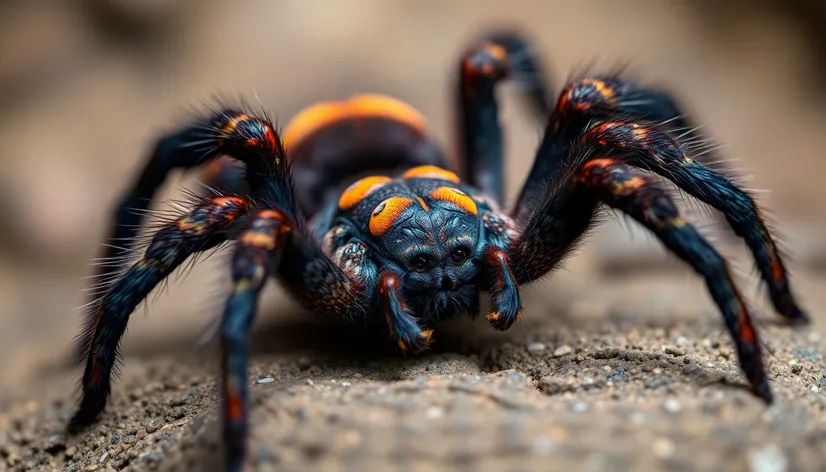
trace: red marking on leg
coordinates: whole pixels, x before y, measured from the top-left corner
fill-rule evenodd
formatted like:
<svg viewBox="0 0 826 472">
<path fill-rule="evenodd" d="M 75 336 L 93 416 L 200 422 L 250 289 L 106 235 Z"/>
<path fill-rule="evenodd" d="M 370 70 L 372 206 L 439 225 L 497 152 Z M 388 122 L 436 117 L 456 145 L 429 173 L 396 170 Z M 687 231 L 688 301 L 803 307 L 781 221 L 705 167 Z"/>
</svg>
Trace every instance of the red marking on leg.
<svg viewBox="0 0 826 472">
<path fill-rule="evenodd" d="M 592 136 L 601 134 L 610 130 L 616 127 L 626 125 L 622 122 L 607 122 L 596 126 L 590 130 L 588 134 Z"/>
<path fill-rule="evenodd" d="M 97 385 L 100 383 L 102 375 L 100 369 L 99 363 L 95 355 L 92 353 L 92 362 L 90 368 L 90 378 L 89 380 L 91 384 Z"/>
<path fill-rule="evenodd" d="M 239 115 L 232 117 L 222 129 L 223 135 L 227 136 L 231 135 L 237 127 L 239 123 L 249 120 L 251 118 L 245 114 L 239 114 Z"/>
<path fill-rule="evenodd" d="M 391 272 L 385 272 L 380 276 L 379 289 L 381 294 L 388 294 L 391 290 L 396 291 L 400 286 L 400 281 L 399 277 L 395 274 Z"/>
<path fill-rule="evenodd" d="M 235 386 L 228 386 L 226 393 L 226 411 L 228 420 L 233 423 L 240 422 L 243 418 L 243 406 L 240 397 L 234 387 Z"/>
<path fill-rule="evenodd" d="M 281 221 L 286 221 L 285 216 L 280 211 L 269 209 L 271 210 L 264 210 L 258 213 L 257 213 L 256 217 L 260 219 L 273 219 Z"/>
<path fill-rule="evenodd" d="M 489 265 L 495 269 L 495 289 L 499 291 L 503 290 L 505 286 L 505 271 L 509 269 L 509 262 L 506 254 L 501 249 L 490 247 L 485 252 L 485 256 Z M 498 319 L 498 313 L 495 319 Z"/>
<path fill-rule="evenodd" d="M 754 345 L 756 342 L 756 335 L 750 319 L 745 308 L 741 303 L 738 317 L 740 328 L 740 334 L 743 340 L 750 345 Z"/>
<path fill-rule="evenodd" d="M 273 129 L 270 125 L 266 124 L 264 126 L 264 141 L 267 145 L 269 149 L 275 152 L 279 153 L 283 153 L 283 149 L 281 149 L 280 143 Z"/>
<path fill-rule="evenodd" d="M 785 281 L 785 271 L 775 250 L 772 247 L 771 253 L 772 275 L 775 282 L 779 285 L 783 284 Z"/>
<path fill-rule="evenodd" d="M 598 159 L 594 159 L 587 162 L 582 166 L 582 170 L 586 172 L 590 171 L 594 167 L 607 168 L 617 163 L 614 159 L 604 158 L 600 158 Z"/>
</svg>

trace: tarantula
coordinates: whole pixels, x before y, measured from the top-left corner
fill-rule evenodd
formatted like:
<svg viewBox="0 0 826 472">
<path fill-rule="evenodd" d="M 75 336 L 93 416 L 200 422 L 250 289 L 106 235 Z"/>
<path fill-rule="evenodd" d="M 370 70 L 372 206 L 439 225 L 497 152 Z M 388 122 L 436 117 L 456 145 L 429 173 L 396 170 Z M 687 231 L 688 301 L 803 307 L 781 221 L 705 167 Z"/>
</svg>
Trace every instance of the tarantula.
<svg viewBox="0 0 826 472">
<path fill-rule="evenodd" d="M 480 290 L 492 294 L 485 318 L 492 328 L 505 331 L 522 316 L 519 287 L 549 274 L 573 250 L 603 207 L 617 210 L 639 222 L 704 279 L 734 341 L 740 364 L 753 393 L 770 403 L 772 396 L 756 330 L 724 259 L 679 212 L 668 192 L 646 173 L 659 174 L 690 195 L 721 212 L 733 230 L 749 246 L 777 313 L 791 321 L 808 320 L 792 295 L 782 258 L 754 200 L 719 171 L 701 163 L 701 153 L 682 137 L 691 132 L 671 95 L 616 75 L 589 75 L 570 81 L 552 104 L 540 64 L 524 38 L 510 32 L 482 35 L 468 47 L 459 64 L 457 91 L 459 146 L 455 171 L 448 170 L 446 155 L 430 133 L 425 120 L 413 107 L 384 95 L 359 95 L 342 102 L 319 103 L 304 110 L 280 133 L 265 115 L 227 108 L 219 109 L 160 139 L 139 178 L 116 206 L 111 237 L 119 246 L 107 246 L 101 296 L 90 304 L 87 326 L 80 339 L 86 364 L 82 382 L 82 400 L 68 427 L 73 432 L 93 422 L 106 405 L 119 343 L 132 311 L 163 280 L 192 255 L 234 240 L 233 288 L 226 303 L 220 328 L 224 437 L 227 448 L 226 470 L 242 469 L 247 434 L 249 337 L 261 288 L 272 275 L 309 310 L 333 317 L 383 325 L 402 351 L 419 352 L 430 345 L 436 322 L 460 314 L 478 315 Z M 513 209 L 504 211 L 503 137 L 494 88 L 506 78 L 521 81 L 533 111 L 547 123 L 534 163 Z M 202 166 L 202 178 L 215 192 L 193 202 L 191 211 L 161 224 L 132 262 L 136 238 L 151 198 L 171 170 Z"/>
</svg>

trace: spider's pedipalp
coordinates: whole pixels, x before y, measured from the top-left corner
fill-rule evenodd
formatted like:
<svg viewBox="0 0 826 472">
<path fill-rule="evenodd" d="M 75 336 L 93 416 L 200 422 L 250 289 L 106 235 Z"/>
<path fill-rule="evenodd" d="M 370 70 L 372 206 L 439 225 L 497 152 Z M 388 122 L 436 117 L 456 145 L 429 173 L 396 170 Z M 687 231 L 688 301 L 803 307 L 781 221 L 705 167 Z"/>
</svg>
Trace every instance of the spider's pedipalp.
<svg viewBox="0 0 826 472">
<path fill-rule="evenodd" d="M 79 409 L 70 421 L 69 430 L 76 430 L 92 422 L 104 408 L 110 391 L 111 374 L 116 360 L 119 341 L 126 329 L 129 317 L 137 305 L 141 303 L 155 287 L 194 253 L 204 251 L 214 247 L 228 239 L 227 230 L 250 210 L 250 202 L 238 197 L 215 197 L 200 204 L 189 213 L 173 222 L 164 225 L 155 235 L 141 258 L 111 285 L 100 299 L 90 305 L 86 329 L 80 338 L 86 365 L 81 385 L 82 397 Z"/>
<path fill-rule="evenodd" d="M 396 341 L 401 350 L 416 353 L 424 350 L 429 346 L 433 332 L 432 329 L 422 329 L 410 309 L 404 301 L 401 292 L 401 281 L 398 275 L 388 269 L 379 276 L 379 294 L 382 307 L 391 335 Z"/>
<path fill-rule="evenodd" d="M 510 267 L 507 254 L 501 249 L 489 245 L 484 252 L 484 259 L 487 266 L 487 274 L 490 279 L 491 307 L 485 318 L 495 330 L 508 330 L 513 323 L 521 318 L 521 304 L 518 287 Z"/>
<path fill-rule="evenodd" d="M 607 158 L 591 160 L 581 167 L 576 177 L 580 183 L 593 191 L 602 202 L 627 214 L 650 230 L 672 252 L 688 264 L 705 279 L 709 292 L 722 313 L 726 326 L 733 338 L 741 366 L 754 392 L 768 402 L 773 400 L 762 359 L 758 336 L 746 306 L 732 279 L 727 263 L 709 243 L 693 227 L 680 216 L 676 206 L 664 190 L 631 173 L 627 167 L 617 160 Z"/>
<path fill-rule="evenodd" d="M 257 309 L 259 292 L 277 264 L 284 248 L 284 238 L 291 229 L 283 214 L 274 210 L 261 210 L 251 216 L 247 227 L 239 236 L 232 264 L 233 290 L 226 303 L 221 325 L 221 339 L 224 411 L 224 437 L 227 442 L 227 471 L 241 470 L 245 451 L 248 411 L 247 369 L 249 352 L 249 335 Z"/>
<path fill-rule="evenodd" d="M 752 253 L 761 276 L 765 283 L 776 311 L 782 316 L 793 321 L 807 321 L 807 316 L 799 307 L 791 292 L 786 269 L 776 244 L 753 198 L 721 174 L 685 154 L 679 143 L 661 127 L 624 120 L 598 123 L 585 132 L 573 152 L 572 161 L 576 163 L 586 160 L 595 153 L 610 153 L 637 167 L 656 173 L 670 180 L 687 193 L 721 212 L 737 235 L 743 238 Z"/>
</svg>

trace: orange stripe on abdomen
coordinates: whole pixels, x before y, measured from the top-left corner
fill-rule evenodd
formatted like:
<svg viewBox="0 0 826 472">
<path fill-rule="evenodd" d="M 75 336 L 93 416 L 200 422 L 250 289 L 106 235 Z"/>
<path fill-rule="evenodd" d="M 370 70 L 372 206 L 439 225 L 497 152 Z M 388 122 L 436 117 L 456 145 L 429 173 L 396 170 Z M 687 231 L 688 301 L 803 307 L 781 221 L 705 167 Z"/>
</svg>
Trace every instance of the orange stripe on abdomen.
<svg viewBox="0 0 826 472">
<path fill-rule="evenodd" d="M 399 100 L 388 96 L 364 94 L 354 96 L 345 101 L 337 102 L 322 102 L 304 109 L 295 116 L 286 127 L 282 137 L 287 148 L 294 148 L 306 139 L 321 130 L 335 124 L 349 120 L 375 118 L 385 119 L 405 125 L 423 134 L 427 132 L 427 123 L 423 116 L 413 107 Z"/>
</svg>

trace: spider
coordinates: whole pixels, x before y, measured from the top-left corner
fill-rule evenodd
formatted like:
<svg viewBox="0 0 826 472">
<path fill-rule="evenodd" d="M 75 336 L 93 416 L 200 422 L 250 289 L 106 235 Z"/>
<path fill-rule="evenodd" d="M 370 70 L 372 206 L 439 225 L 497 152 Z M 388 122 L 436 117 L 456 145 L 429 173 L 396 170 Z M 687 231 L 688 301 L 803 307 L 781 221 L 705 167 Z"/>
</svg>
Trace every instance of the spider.
<svg viewBox="0 0 826 472">
<path fill-rule="evenodd" d="M 603 208 L 621 212 L 647 228 L 663 245 L 703 277 L 733 339 L 740 365 L 753 393 L 769 403 L 773 400 L 756 329 L 724 259 L 681 214 L 667 191 L 651 174 L 662 176 L 689 195 L 718 210 L 751 250 L 776 312 L 791 322 L 809 320 L 794 298 L 781 255 L 754 200 L 717 169 L 704 164 L 703 147 L 696 143 L 672 95 L 615 74 L 585 75 L 570 80 L 552 103 L 540 62 L 525 38 L 511 30 L 477 36 L 460 57 L 457 82 L 458 154 L 453 171 L 423 117 L 412 106 L 384 95 L 356 95 L 345 101 L 317 103 L 296 115 L 281 134 L 265 114 L 232 107 L 215 108 L 181 129 L 160 138 L 142 172 L 117 205 L 110 236 L 118 245 L 105 248 L 100 296 L 90 304 L 86 328 L 79 337 L 85 362 L 79 407 L 68 424 L 71 433 L 93 423 L 106 406 L 119 343 L 131 313 L 154 288 L 192 255 L 235 241 L 231 270 L 233 286 L 225 305 L 220 327 L 224 440 L 226 445 L 226 471 L 242 470 L 247 433 L 249 336 L 261 289 L 272 276 L 305 308 L 323 315 L 383 326 L 401 350 L 416 353 L 430 346 L 436 322 L 460 314 L 479 315 L 479 292 L 491 293 L 485 319 L 494 330 L 507 330 L 522 316 L 519 287 L 548 275 L 573 251 Z M 547 124 L 532 167 L 513 208 L 503 209 L 504 185 L 503 137 L 494 90 L 507 79 L 520 82 L 533 112 Z M 196 168 L 212 192 L 195 198 L 190 211 L 163 222 L 137 253 L 136 239 L 152 196 L 172 170 Z"/>
</svg>

